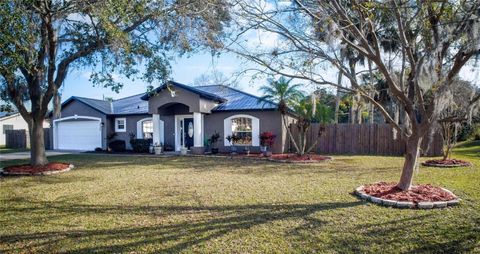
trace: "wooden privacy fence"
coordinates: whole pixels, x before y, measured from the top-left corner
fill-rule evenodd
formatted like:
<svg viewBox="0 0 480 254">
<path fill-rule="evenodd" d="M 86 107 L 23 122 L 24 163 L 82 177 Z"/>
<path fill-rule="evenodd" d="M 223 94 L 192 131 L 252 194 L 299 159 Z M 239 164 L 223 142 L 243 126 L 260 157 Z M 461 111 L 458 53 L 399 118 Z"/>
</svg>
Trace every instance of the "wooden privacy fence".
<svg viewBox="0 0 480 254">
<path fill-rule="evenodd" d="M 405 150 L 405 140 L 396 140 L 394 137 L 393 128 L 387 124 L 312 124 L 307 133 L 307 148 L 317 139 L 319 128 L 324 127 L 323 134 L 319 139 L 313 151 L 322 154 L 354 154 L 377 155 L 384 155 L 399 156 L 404 154 Z M 438 156 L 442 154 L 443 144 L 443 140 L 441 135 L 437 133 L 428 147 L 428 140 L 424 139 L 422 145 L 422 154 L 429 156 Z M 295 139 L 298 140 L 298 129 L 293 123 L 290 128 Z M 290 144 L 290 148 L 294 150 L 293 145 Z M 397 139 L 402 138 L 398 134 Z"/>
<path fill-rule="evenodd" d="M 28 134 L 28 131 L 24 129 L 19 129 L 21 130 L 5 130 L 5 135 L 6 147 L 9 148 L 29 148 L 30 146 L 30 138 Z M 49 128 L 44 128 L 44 132 L 45 146 L 46 150 L 51 148 L 50 143 L 50 133 Z"/>
</svg>

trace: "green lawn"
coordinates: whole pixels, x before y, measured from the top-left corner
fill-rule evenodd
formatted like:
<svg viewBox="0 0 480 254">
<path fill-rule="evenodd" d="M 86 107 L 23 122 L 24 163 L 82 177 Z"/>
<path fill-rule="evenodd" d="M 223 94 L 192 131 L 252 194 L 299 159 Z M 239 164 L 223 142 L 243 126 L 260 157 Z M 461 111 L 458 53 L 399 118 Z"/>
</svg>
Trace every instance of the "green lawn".
<svg viewBox="0 0 480 254">
<path fill-rule="evenodd" d="M 460 206 L 441 210 L 402 210 L 382 207 L 361 201 L 350 194 L 354 188 L 362 184 L 384 180 L 395 181 L 399 178 L 402 157 L 336 156 L 333 162 L 314 165 L 295 165 L 236 160 L 185 157 L 163 158 L 131 157 L 114 157 L 85 154 L 55 157 L 57 161 L 74 162 L 76 170 L 55 176 L 4 178 L 0 181 L 0 252 L 71 253 L 113 252 L 144 253 L 168 252 L 205 253 L 330 253 L 363 252 L 379 253 L 434 252 L 439 253 L 480 252 L 480 142 L 468 143 L 457 150 L 456 157 L 469 160 L 477 166 L 470 168 L 442 169 L 421 167 L 415 178 L 415 183 L 430 183 L 448 188 L 464 199 Z"/>
</svg>

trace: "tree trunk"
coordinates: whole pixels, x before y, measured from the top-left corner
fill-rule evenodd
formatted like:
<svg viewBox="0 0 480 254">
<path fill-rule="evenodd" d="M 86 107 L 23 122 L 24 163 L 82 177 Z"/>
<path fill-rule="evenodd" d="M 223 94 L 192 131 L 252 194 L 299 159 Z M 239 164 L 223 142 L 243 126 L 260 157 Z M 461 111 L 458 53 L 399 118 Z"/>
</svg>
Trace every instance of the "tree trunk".
<svg viewBox="0 0 480 254">
<path fill-rule="evenodd" d="M 334 123 L 337 124 L 338 124 L 339 120 L 339 109 L 341 98 L 341 92 L 339 87 L 337 87 L 336 95 L 335 100 L 335 104 L 334 119 Z M 343 74 L 340 70 L 339 72 L 338 77 L 338 85 L 341 86 L 342 82 L 342 78 Z"/>
<path fill-rule="evenodd" d="M 41 166 L 47 164 L 48 162 L 46 155 L 45 148 L 44 133 L 43 124 L 44 118 L 37 120 L 32 119 L 32 123 L 29 127 L 30 140 L 31 166 Z"/>
<path fill-rule="evenodd" d="M 291 142 L 294 146 L 294 147 L 298 153 L 299 149 L 298 146 L 295 140 L 287 123 L 287 118 L 286 120 L 285 114 L 282 114 L 282 121 L 287 132 L 287 136 L 290 138 Z"/>
<path fill-rule="evenodd" d="M 416 167 L 421 145 L 422 138 L 417 136 L 413 136 L 408 138 L 406 144 L 405 160 L 400 180 L 397 186 L 403 190 L 409 190 L 412 184 L 413 174 L 415 167 Z"/>
<path fill-rule="evenodd" d="M 370 103 L 370 114 L 369 123 L 372 124 L 375 122 L 375 108 L 373 104 L 374 103 Z"/>
<path fill-rule="evenodd" d="M 355 122 L 356 117 L 355 114 L 356 111 L 355 110 L 356 105 L 355 100 L 355 96 L 352 96 L 351 105 L 350 104 L 349 115 L 349 122 L 350 124 L 354 124 Z"/>
</svg>

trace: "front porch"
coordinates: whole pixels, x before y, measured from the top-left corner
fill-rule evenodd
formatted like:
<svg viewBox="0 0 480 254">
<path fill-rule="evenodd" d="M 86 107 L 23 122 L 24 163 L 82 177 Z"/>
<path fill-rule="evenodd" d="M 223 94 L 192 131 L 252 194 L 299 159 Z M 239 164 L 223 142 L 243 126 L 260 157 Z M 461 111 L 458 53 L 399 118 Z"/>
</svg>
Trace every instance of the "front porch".
<svg viewBox="0 0 480 254">
<path fill-rule="evenodd" d="M 205 138 L 205 129 L 204 116 L 211 113 L 211 109 L 223 101 L 221 98 L 214 95 L 206 94 L 190 87 L 186 87 L 175 85 L 164 85 L 156 90 L 154 94 L 141 99 L 148 99 L 149 107 L 149 111 L 152 115 L 153 129 L 153 143 L 162 145 L 172 147 L 174 151 L 179 152 L 183 149 L 187 149 L 190 153 L 197 154 L 203 154 L 205 150 L 204 146 Z"/>
</svg>

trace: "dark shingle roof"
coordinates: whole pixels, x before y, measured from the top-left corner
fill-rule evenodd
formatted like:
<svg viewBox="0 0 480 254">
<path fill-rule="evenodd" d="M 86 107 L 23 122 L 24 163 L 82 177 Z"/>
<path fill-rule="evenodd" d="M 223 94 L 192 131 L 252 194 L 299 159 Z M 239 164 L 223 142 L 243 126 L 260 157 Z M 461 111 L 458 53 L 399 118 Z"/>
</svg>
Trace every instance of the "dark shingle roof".
<svg viewBox="0 0 480 254">
<path fill-rule="evenodd" d="M 113 102 L 103 100 L 81 97 L 73 96 L 66 100 L 61 106 L 65 105 L 73 100 L 77 100 L 105 114 L 109 115 L 113 115 L 144 114 L 148 114 L 148 102 L 140 99 L 144 94 L 144 93 L 135 95 L 113 101 Z"/>
<path fill-rule="evenodd" d="M 253 95 L 239 90 L 237 89 L 222 85 L 213 85 L 209 86 L 200 86 L 195 88 L 203 91 L 215 94 L 222 97 L 227 100 L 223 103 L 218 105 L 213 111 L 225 111 L 248 110 L 274 110 L 277 108 L 277 104 L 269 101 L 260 101 L 259 97 Z"/>
<path fill-rule="evenodd" d="M 140 98 L 146 94 L 143 93 L 141 94 L 135 95 L 113 101 L 113 110 L 114 110 L 113 114 L 144 114 L 148 113 L 148 101 L 145 101 Z"/>
<path fill-rule="evenodd" d="M 73 96 L 63 103 L 65 104 L 68 103 L 70 100 L 75 99 L 84 103 L 98 110 L 103 113 L 108 114 L 112 114 L 112 111 L 111 102 L 103 100 L 89 98 Z"/>
</svg>

